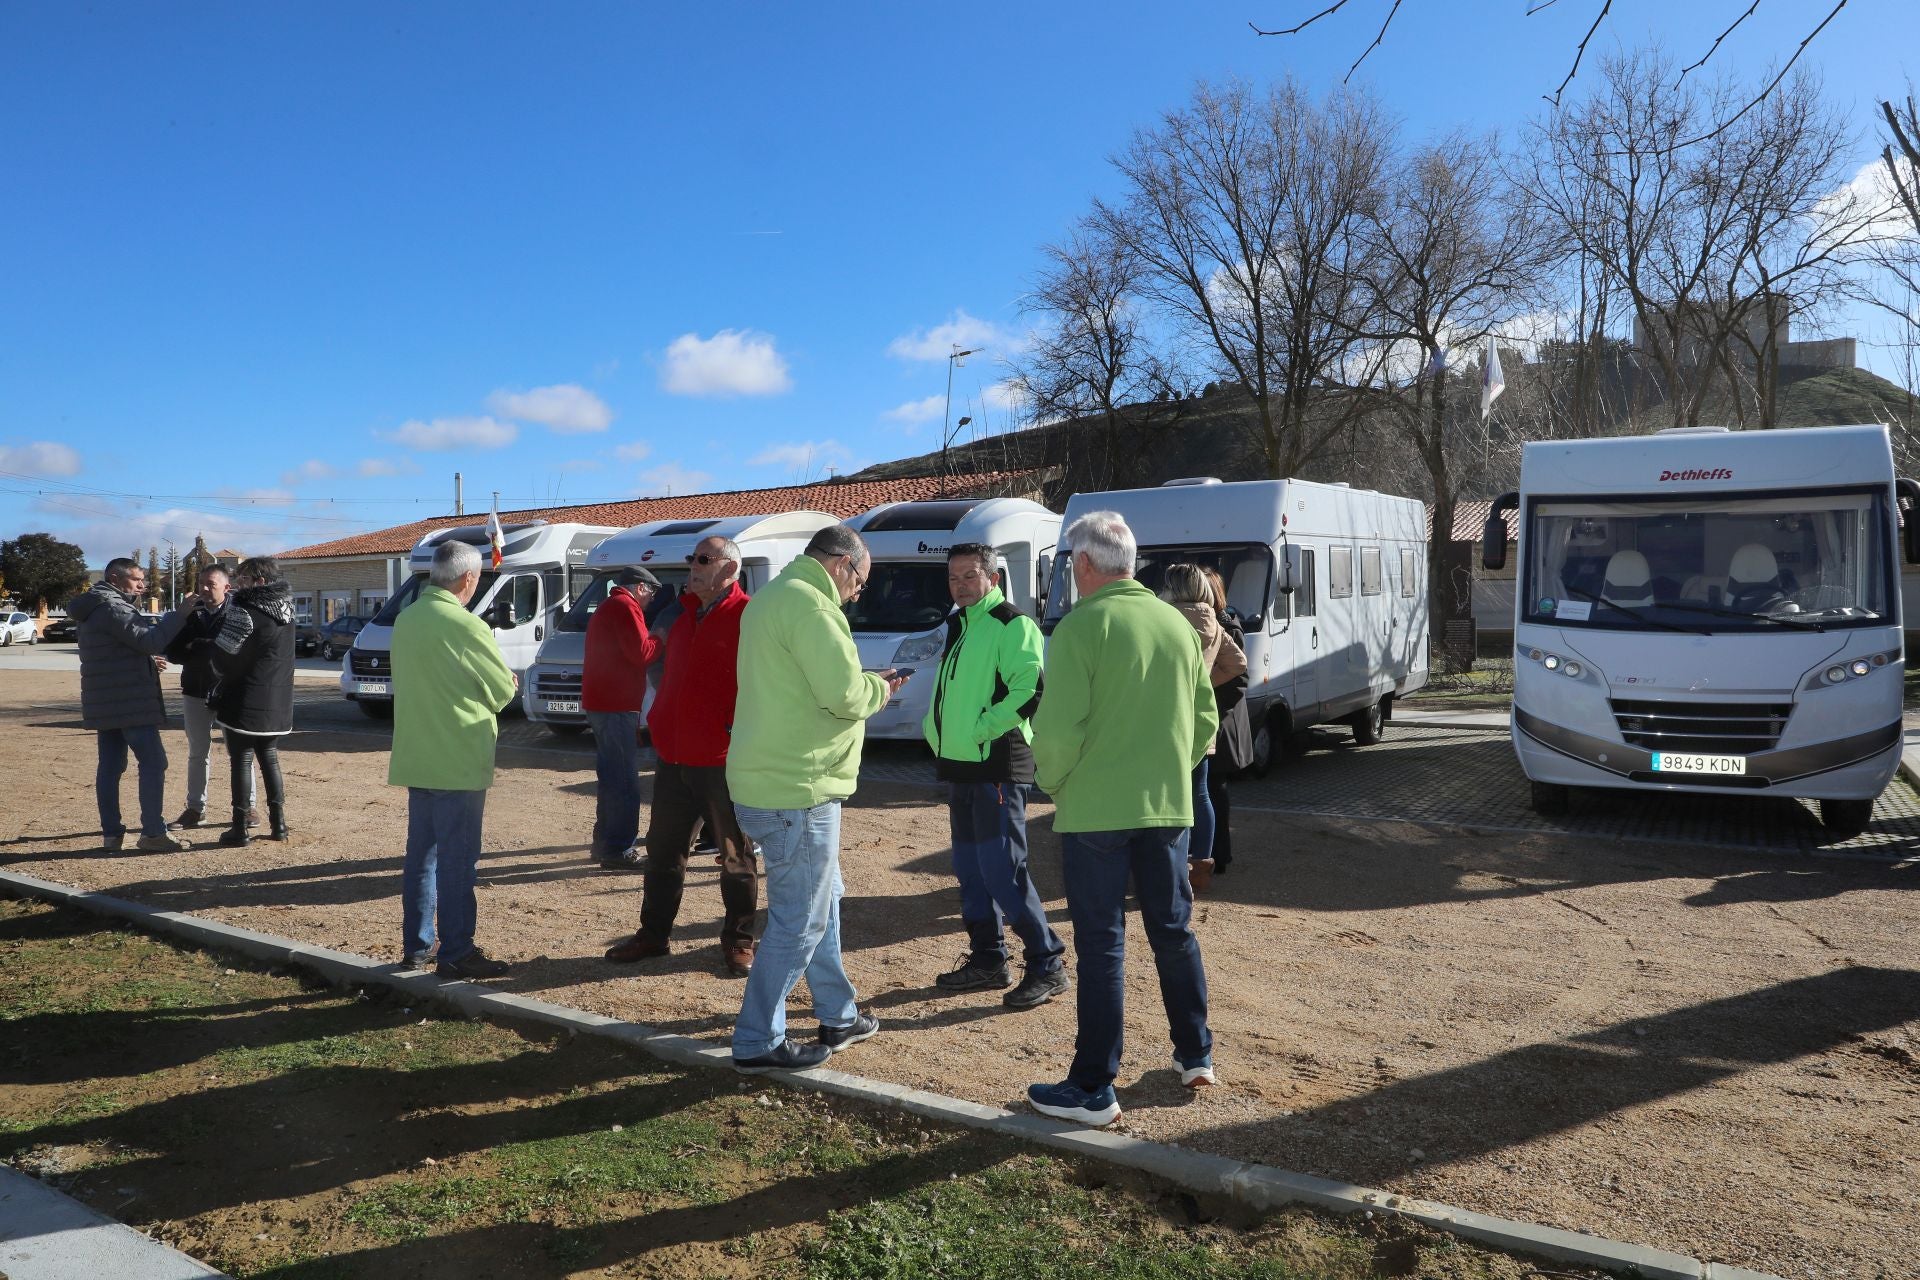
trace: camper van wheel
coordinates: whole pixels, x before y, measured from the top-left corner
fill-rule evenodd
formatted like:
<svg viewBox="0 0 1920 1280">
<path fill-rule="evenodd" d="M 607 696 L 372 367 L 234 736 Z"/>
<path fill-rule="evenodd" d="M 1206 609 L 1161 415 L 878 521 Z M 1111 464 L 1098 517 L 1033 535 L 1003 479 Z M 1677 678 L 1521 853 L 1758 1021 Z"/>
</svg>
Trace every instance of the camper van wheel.
<svg viewBox="0 0 1920 1280">
<path fill-rule="evenodd" d="M 575 737 L 585 732 L 588 726 L 583 723 L 550 723 L 546 726 L 555 736 L 566 737 Z"/>
<path fill-rule="evenodd" d="M 1821 799 L 1819 803 L 1822 824 L 1830 836 L 1842 839 L 1850 838 L 1861 834 L 1871 822 L 1873 801 L 1869 799 L 1850 800 L 1840 799 Z"/>
<path fill-rule="evenodd" d="M 1356 743 L 1363 746 L 1378 744 L 1384 735 L 1386 719 L 1386 701 L 1382 699 L 1354 716 L 1351 722 Z"/>
<path fill-rule="evenodd" d="M 357 704 L 364 715 L 370 718 L 378 720 L 390 720 L 393 716 L 393 704 L 388 701 L 376 701 L 365 699 L 358 699 Z"/>
<path fill-rule="evenodd" d="M 1531 793 L 1531 806 L 1535 813 L 1544 817 L 1553 817 L 1565 815 L 1570 807 L 1571 789 L 1565 785 L 1534 781 L 1530 783 Z"/>
</svg>

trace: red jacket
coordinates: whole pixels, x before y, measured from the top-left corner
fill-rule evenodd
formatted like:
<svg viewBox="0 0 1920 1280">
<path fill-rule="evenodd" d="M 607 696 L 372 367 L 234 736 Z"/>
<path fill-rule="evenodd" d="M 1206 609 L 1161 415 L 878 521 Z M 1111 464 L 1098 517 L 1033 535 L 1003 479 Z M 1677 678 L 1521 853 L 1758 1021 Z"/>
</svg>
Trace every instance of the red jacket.
<svg viewBox="0 0 1920 1280">
<path fill-rule="evenodd" d="M 663 679 L 647 721 L 654 748 L 662 761 L 683 766 L 713 767 L 726 764 L 737 692 L 737 662 L 741 617 L 749 598 L 736 581 L 701 617 L 699 598 L 691 593 L 681 596 L 682 611 L 666 637 Z"/>
<path fill-rule="evenodd" d="M 582 693 L 582 710 L 594 712 L 642 712 L 647 690 L 646 668 L 660 655 L 661 642 L 650 635 L 640 606 L 625 589 L 614 588 L 593 614 L 587 628 Z"/>
</svg>

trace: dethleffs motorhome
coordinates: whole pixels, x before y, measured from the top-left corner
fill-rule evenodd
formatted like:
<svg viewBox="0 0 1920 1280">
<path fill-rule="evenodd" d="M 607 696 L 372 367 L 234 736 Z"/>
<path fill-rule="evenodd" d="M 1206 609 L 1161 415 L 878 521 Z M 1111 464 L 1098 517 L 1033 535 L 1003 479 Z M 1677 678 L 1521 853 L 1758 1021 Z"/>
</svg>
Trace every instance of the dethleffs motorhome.
<svg viewBox="0 0 1920 1280">
<path fill-rule="evenodd" d="M 498 570 L 491 565 L 491 549 L 485 523 L 437 530 L 423 537 L 409 555 L 410 577 L 357 636 L 341 671 L 341 690 L 370 717 L 391 717 L 394 696 L 390 652 L 393 623 L 426 584 L 436 548 L 446 541 L 461 541 L 475 547 L 481 555 L 482 574 L 468 607 L 488 622 L 508 666 L 523 680 L 540 644 L 568 604 L 570 571 L 584 562 L 590 550 L 615 530 L 607 527 L 537 521 L 504 525 L 503 558 Z"/>
<path fill-rule="evenodd" d="M 1424 505 L 1415 500 L 1330 484 L 1291 480 L 1225 483 L 1209 478 L 1173 481 L 1159 488 L 1077 494 L 1067 503 L 1067 525 L 1089 511 L 1112 510 L 1124 516 L 1138 543 L 1137 580 L 1157 592 L 1170 565 L 1184 561 L 1219 571 L 1244 628 L 1249 669 L 1248 705 L 1254 732 L 1254 769 L 1266 768 L 1277 745 L 1305 745 L 1305 731 L 1315 724 L 1346 722 L 1363 745 L 1379 741 L 1395 700 L 1423 686 L 1429 672 L 1427 554 Z M 1075 601 L 1069 547 L 1060 546 L 1043 626 L 1049 632 Z"/>
<path fill-rule="evenodd" d="M 1740 432 L 1717 428 L 1675 429 L 1644 437 L 1529 443 L 1523 450 L 1520 490 L 1496 501 L 1484 535 L 1484 564 L 1504 567 L 1507 510 L 1519 511 L 1512 738 L 1539 812 L 1562 812 L 1574 786 L 1709 793 L 1737 791 L 1819 799 L 1823 823 L 1836 835 L 1858 834 L 1900 759 L 1902 678 L 1897 496 L 1920 497 L 1920 485 L 1896 478 L 1887 431 L 1878 425 Z M 1917 558 L 1920 511 L 1909 512 L 1907 558 Z"/>
<path fill-rule="evenodd" d="M 779 514 L 653 521 L 618 533 L 596 545 L 586 560 L 593 577 L 576 591 L 572 607 L 561 617 L 541 648 L 527 678 L 526 717 L 561 735 L 581 732 L 587 725 L 581 702 L 586 627 L 620 569 L 638 566 L 653 572 L 665 588 L 648 607 L 649 626 L 669 625 L 687 579 L 689 557 L 700 542 L 711 537 L 731 538 L 742 550 L 741 585 L 750 594 L 766 584 L 802 551 L 815 531 L 836 522 L 830 514 L 804 510 Z"/>
<path fill-rule="evenodd" d="M 865 725 L 868 737 L 915 740 L 922 737 L 922 721 L 929 707 L 946 636 L 945 621 L 953 606 L 947 583 L 948 550 L 956 544 L 977 543 L 994 548 L 997 558 L 996 579 L 1011 605 L 1035 616 L 1048 582 L 1062 516 L 1035 502 L 1014 498 L 902 501 L 875 507 L 848 522 L 865 540 L 872 560 L 867 586 L 846 610 L 863 667 L 872 670 L 913 668 L 917 671 Z"/>
</svg>

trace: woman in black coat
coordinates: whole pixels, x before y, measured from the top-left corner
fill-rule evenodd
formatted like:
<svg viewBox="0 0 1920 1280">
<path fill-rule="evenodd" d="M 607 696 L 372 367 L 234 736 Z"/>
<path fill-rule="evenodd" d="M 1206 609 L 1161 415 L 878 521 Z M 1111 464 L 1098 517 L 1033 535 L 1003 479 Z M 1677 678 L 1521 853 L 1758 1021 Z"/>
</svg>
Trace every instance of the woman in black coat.
<svg viewBox="0 0 1920 1280">
<path fill-rule="evenodd" d="M 1215 813 L 1213 845 L 1214 875 L 1225 874 L 1233 858 L 1230 828 L 1230 813 L 1227 777 L 1250 766 L 1253 756 L 1250 723 L 1245 698 L 1249 676 L 1245 674 L 1213 688 L 1219 719 L 1213 767 L 1208 770 L 1207 788 Z M 1240 618 L 1227 604 L 1225 585 L 1219 573 L 1210 569 L 1205 572 L 1212 587 L 1217 617 L 1233 642 L 1245 650 L 1244 630 Z"/>
<path fill-rule="evenodd" d="M 285 815 L 284 784 L 277 751 L 279 739 L 292 731 L 295 626 L 290 586 L 281 580 L 275 560 L 257 556 L 238 565 L 226 620 L 214 641 L 213 666 L 219 680 L 209 698 L 215 724 L 224 731 L 231 774 L 232 826 L 220 836 L 220 845 L 235 847 L 251 843 L 246 823 L 248 786 L 254 758 L 258 758 L 269 810 L 269 839 L 287 840 L 289 833 Z"/>
</svg>

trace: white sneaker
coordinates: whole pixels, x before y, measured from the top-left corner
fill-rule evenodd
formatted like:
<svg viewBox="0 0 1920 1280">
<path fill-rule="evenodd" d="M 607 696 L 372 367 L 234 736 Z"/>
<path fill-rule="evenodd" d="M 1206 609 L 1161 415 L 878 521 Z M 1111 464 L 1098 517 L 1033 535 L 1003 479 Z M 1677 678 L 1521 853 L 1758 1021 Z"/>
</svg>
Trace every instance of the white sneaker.
<svg viewBox="0 0 1920 1280">
<path fill-rule="evenodd" d="M 1173 1060 L 1174 1069 L 1179 1072 L 1182 1085 L 1190 1089 L 1214 1086 L 1217 1082 L 1210 1058 L 1199 1065 L 1191 1067 L 1184 1065 L 1176 1056 Z"/>
</svg>

